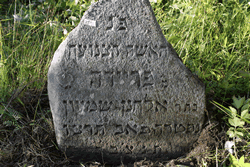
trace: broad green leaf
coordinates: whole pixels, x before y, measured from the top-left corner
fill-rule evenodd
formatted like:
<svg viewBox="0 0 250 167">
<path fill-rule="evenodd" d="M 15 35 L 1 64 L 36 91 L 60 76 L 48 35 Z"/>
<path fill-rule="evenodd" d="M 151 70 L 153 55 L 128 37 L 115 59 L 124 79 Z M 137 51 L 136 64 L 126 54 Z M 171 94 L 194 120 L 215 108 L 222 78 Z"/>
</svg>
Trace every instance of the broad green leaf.
<svg viewBox="0 0 250 167">
<path fill-rule="evenodd" d="M 250 119 L 250 113 L 249 115 L 247 108 L 245 111 L 244 109 L 241 113 L 241 117 L 245 119 Z"/>
<path fill-rule="evenodd" d="M 238 165 L 238 161 L 231 153 L 229 159 L 231 163 L 235 166 Z"/>
<path fill-rule="evenodd" d="M 241 113 L 241 117 L 243 117 L 243 118 L 247 115 L 248 111 L 249 110 L 243 110 Z"/>
<path fill-rule="evenodd" d="M 239 96 L 238 100 L 234 95 L 233 97 L 233 105 L 238 109 L 242 106 L 245 100 L 245 97 L 240 98 Z"/>
<path fill-rule="evenodd" d="M 229 107 L 233 117 L 236 117 L 237 111 L 236 109 L 230 106 Z"/>
<path fill-rule="evenodd" d="M 246 103 L 248 104 L 243 105 L 243 108 L 242 106 L 241 111 L 245 110 L 246 108 L 248 110 L 250 106 L 250 104 Z"/>
<path fill-rule="evenodd" d="M 240 127 L 244 127 L 242 126 L 246 123 L 240 119 L 236 117 L 232 118 L 234 119 L 229 118 L 228 120 L 230 125 L 235 127 L 239 126 Z"/>
<path fill-rule="evenodd" d="M 239 166 L 242 167 L 250 167 L 250 163 L 245 163 L 244 160 L 244 156 L 242 156 L 239 160 Z"/>
<path fill-rule="evenodd" d="M 250 106 L 250 98 L 249 98 L 243 103 L 245 104 L 249 104 Z"/>
<path fill-rule="evenodd" d="M 243 137 L 245 135 L 241 132 L 237 131 L 236 130 L 235 135 L 239 137 Z"/>
<path fill-rule="evenodd" d="M 234 131 L 236 129 L 234 127 L 230 127 L 229 130 Z"/>
<path fill-rule="evenodd" d="M 227 133 L 227 135 L 231 138 L 236 137 L 234 131 L 228 130 Z"/>
<path fill-rule="evenodd" d="M 243 167 L 250 167 L 250 163 L 245 163 L 243 165 L 239 164 Z"/>
<path fill-rule="evenodd" d="M 239 164 L 244 164 L 244 156 L 242 156 L 239 160 Z"/>
</svg>

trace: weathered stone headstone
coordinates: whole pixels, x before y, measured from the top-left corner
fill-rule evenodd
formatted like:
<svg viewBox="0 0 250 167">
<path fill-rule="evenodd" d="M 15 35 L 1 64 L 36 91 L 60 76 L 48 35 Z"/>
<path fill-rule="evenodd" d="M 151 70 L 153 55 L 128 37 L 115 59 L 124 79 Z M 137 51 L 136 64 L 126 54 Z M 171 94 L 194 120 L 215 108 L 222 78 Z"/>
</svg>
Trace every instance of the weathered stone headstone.
<svg viewBox="0 0 250 167">
<path fill-rule="evenodd" d="M 78 26 L 72 31 L 55 52 L 48 74 L 48 89 L 50 104 L 54 122 L 56 136 L 59 147 L 67 153 L 67 155 L 86 160 L 96 160 L 115 163 L 144 159 L 144 157 L 151 159 L 164 160 L 180 156 L 187 152 L 200 134 L 204 119 L 205 99 L 205 89 L 203 83 L 187 69 L 172 47 L 166 40 L 161 31 L 148 0 L 99 0 L 99 2 L 93 3 L 88 11 L 86 11 Z"/>
</svg>

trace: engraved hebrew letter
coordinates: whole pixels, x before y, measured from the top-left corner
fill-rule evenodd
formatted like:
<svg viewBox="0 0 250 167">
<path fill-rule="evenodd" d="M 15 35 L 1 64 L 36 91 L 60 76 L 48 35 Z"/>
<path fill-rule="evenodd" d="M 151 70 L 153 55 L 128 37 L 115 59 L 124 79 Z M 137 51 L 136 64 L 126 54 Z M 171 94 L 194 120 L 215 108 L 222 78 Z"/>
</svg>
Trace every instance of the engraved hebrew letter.
<svg viewBox="0 0 250 167">
<path fill-rule="evenodd" d="M 140 86 L 140 76 L 138 71 L 131 71 L 130 76 L 130 85 L 133 86 L 131 85 L 136 85 L 138 89 Z"/>
<path fill-rule="evenodd" d="M 111 30 L 113 26 L 113 17 L 111 16 L 108 17 L 108 22 L 106 30 Z"/>
<path fill-rule="evenodd" d="M 186 131 L 186 129 L 183 124 L 176 124 L 175 127 L 175 133 L 181 133 Z"/>
<path fill-rule="evenodd" d="M 196 110 L 197 112 L 197 104 L 193 104 L 193 109 L 191 110 L 195 112 Z"/>
<path fill-rule="evenodd" d="M 133 146 L 126 145 L 125 148 L 125 150 L 124 150 L 126 154 L 131 154 L 132 152 Z"/>
<path fill-rule="evenodd" d="M 119 31 L 120 30 L 126 30 L 127 29 L 126 20 L 125 18 L 118 18 L 118 26 L 117 30 Z"/>
<path fill-rule="evenodd" d="M 105 134 L 105 129 L 104 125 L 96 125 L 92 127 L 93 129 L 93 135 L 97 135 L 101 136 Z"/>
<path fill-rule="evenodd" d="M 161 150 L 160 146 L 154 146 L 154 154 L 161 154 Z"/>
<path fill-rule="evenodd" d="M 145 53 L 147 48 L 147 45 L 136 45 L 136 52 L 137 54 L 135 55 L 139 57 L 144 56 Z"/>
<path fill-rule="evenodd" d="M 165 106 L 159 102 L 158 101 L 154 101 L 154 111 L 156 112 L 160 112 L 167 111 L 167 110 L 166 106 Z M 165 102 L 165 101 L 164 100 L 164 102 Z"/>
<path fill-rule="evenodd" d="M 185 110 L 184 111 L 186 112 L 190 112 L 191 111 L 190 108 L 190 104 L 186 104 L 185 106 Z"/>
<path fill-rule="evenodd" d="M 167 81 L 166 76 L 162 75 L 160 77 L 161 83 L 161 87 L 165 89 L 166 87 L 167 89 L 168 83 L 168 79 Z"/>
<path fill-rule="evenodd" d="M 110 146 L 110 154 L 118 154 L 117 146 L 111 145 Z"/>
<path fill-rule="evenodd" d="M 63 135 L 68 136 L 69 134 L 68 128 L 66 123 L 65 125 L 64 123 L 63 128 Z"/>
<path fill-rule="evenodd" d="M 137 134 L 137 131 L 134 129 L 128 124 L 124 127 L 124 130 L 125 134 L 134 136 L 135 135 Z"/>
<path fill-rule="evenodd" d="M 83 44 L 79 45 L 79 49 L 78 52 L 79 50 L 78 56 L 79 58 L 83 57 L 86 49 L 86 44 Z"/>
<path fill-rule="evenodd" d="M 162 135 L 162 125 L 160 124 L 155 124 L 154 135 L 158 136 Z"/>
<path fill-rule="evenodd" d="M 144 104 L 146 105 L 143 105 L 143 111 L 147 112 L 151 110 L 152 108 L 153 110 L 153 104 L 152 100 L 145 100 Z"/>
<path fill-rule="evenodd" d="M 73 135 L 79 134 L 83 131 L 81 131 L 82 125 L 73 125 L 72 127 Z"/>
<path fill-rule="evenodd" d="M 108 57 L 109 55 L 109 53 L 110 45 L 106 44 L 102 44 L 101 46 L 100 44 L 100 55 L 103 59 L 103 57 Z"/>
<path fill-rule="evenodd" d="M 63 100 L 62 105 L 62 109 L 64 112 L 61 113 L 64 114 L 65 111 L 65 118 L 66 117 L 67 119 L 67 101 L 65 100 Z M 61 105 L 60 106 L 61 108 Z"/>
<path fill-rule="evenodd" d="M 151 43 L 149 48 L 148 46 L 148 56 L 154 58 L 158 58 L 158 52 L 157 45 L 155 45 L 155 48 Z"/>
<path fill-rule="evenodd" d="M 118 47 L 119 55 L 119 57 L 126 58 L 128 56 L 128 52 L 126 46 L 124 44 L 120 44 Z"/>
<path fill-rule="evenodd" d="M 92 49 L 93 53 L 93 57 L 99 57 L 100 56 L 99 45 L 95 44 L 93 44 Z"/>
<path fill-rule="evenodd" d="M 85 124 L 84 124 L 82 128 L 82 134 L 91 135 L 92 135 L 92 129 L 91 125 Z"/>
<path fill-rule="evenodd" d="M 168 51 L 166 46 L 161 45 L 159 51 L 159 55 L 158 53 L 159 57 L 166 57 L 168 55 Z"/>
<path fill-rule="evenodd" d="M 86 107 L 85 104 L 86 104 L 83 100 L 79 102 L 79 115 L 85 115 L 85 112 L 88 111 L 84 108 Z"/>
<path fill-rule="evenodd" d="M 140 130 L 139 134 L 149 134 L 151 131 L 149 127 L 147 126 L 141 126 L 141 130 Z"/>
<path fill-rule="evenodd" d="M 70 59 L 70 47 L 68 45 L 65 50 L 64 55 L 66 57 L 64 57 L 66 61 L 69 61 Z"/>
<path fill-rule="evenodd" d="M 181 111 L 181 107 L 180 104 L 176 104 L 175 106 L 175 110 L 176 112 L 180 112 Z"/>
<path fill-rule="evenodd" d="M 101 72 L 99 71 L 91 71 L 90 82 L 90 88 L 99 88 L 101 85 Z"/>
<path fill-rule="evenodd" d="M 76 50 L 75 54 L 76 52 L 76 57 L 75 55 L 77 62 L 78 62 L 80 58 L 79 53 L 80 55 L 80 47 L 77 43 L 75 50 Z"/>
<path fill-rule="evenodd" d="M 133 105 L 131 100 L 127 100 L 126 103 L 126 112 L 131 112 L 133 108 L 132 109 Z"/>
<path fill-rule="evenodd" d="M 141 102 L 143 101 L 139 100 L 135 100 L 134 103 L 134 107 L 132 111 L 133 113 L 137 114 L 141 113 L 142 109 Z"/>
<path fill-rule="evenodd" d="M 76 114 L 79 112 L 79 101 L 75 100 L 74 102 L 73 100 L 73 109 Z"/>
<path fill-rule="evenodd" d="M 89 112 L 97 111 L 97 106 L 95 101 L 93 101 L 90 103 Z"/>
<path fill-rule="evenodd" d="M 172 125 L 170 124 L 164 124 L 163 129 L 163 134 L 166 136 L 170 135 L 171 132 L 172 134 Z"/>
<path fill-rule="evenodd" d="M 128 45 L 127 48 L 128 53 L 128 57 L 132 57 L 134 53 L 133 50 L 133 45 Z"/>
<path fill-rule="evenodd" d="M 112 102 L 110 103 L 107 101 L 99 101 L 99 108 L 101 112 L 106 111 L 108 111 L 110 108 Z"/>
<path fill-rule="evenodd" d="M 121 106 L 122 114 L 124 117 L 124 113 L 126 110 L 126 104 L 125 106 L 126 102 L 125 100 L 121 100 L 121 104 L 120 102 Z"/>
<path fill-rule="evenodd" d="M 116 45 L 111 45 L 110 54 L 110 56 L 111 58 L 116 57 L 119 55 L 118 46 Z"/>
<path fill-rule="evenodd" d="M 195 132 L 194 131 L 194 124 L 188 124 L 187 127 L 187 133 Z"/>
<path fill-rule="evenodd" d="M 150 154 L 153 154 L 154 152 L 154 148 L 153 144 L 150 144 L 147 146 L 146 153 Z"/>
<path fill-rule="evenodd" d="M 122 134 L 124 132 L 123 129 L 122 125 L 115 125 L 114 135 Z"/>
<path fill-rule="evenodd" d="M 87 44 L 87 47 L 85 51 L 85 57 L 92 57 L 92 45 L 91 44 Z"/>
<path fill-rule="evenodd" d="M 103 73 L 103 77 L 102 82 L 103 80 L 102 85 L 104 87 L 113 87 L 114 83 L 113 79 L 114 75 L 113 77 L 113 72 L 111 71 L 104 71 Z"/>
<path fill-rule="evenodd" d="M 202 127 L 200 124 L 195 124 L 194 127 L 194 133 L 197 133 L 201 131 Z"/>
<path fill-rule="evenodd" d="M 73 115 L 71 117 L 67 117 L 68 119 L 68 123 L 73 123 L 74 121 L 74 114 L 73 105 L 73 101 L 67 101 L 67 114 L 69 115 Z"/>
<path fill-rule="evenodd" d="M 142 86 L 144 87 L 148 86 L 152 86 L 154 83 L 153 75 L 152 75 L 151 71 L 144 71 L 142 79 L 142 84 L 143 82 Z"/>
<path fill-rule="evenodd" d="M 91 101 L 86 101 L 82 107 L 82 110 L 85 112 L 89 112 L 90 102 Z"/>
</svg>

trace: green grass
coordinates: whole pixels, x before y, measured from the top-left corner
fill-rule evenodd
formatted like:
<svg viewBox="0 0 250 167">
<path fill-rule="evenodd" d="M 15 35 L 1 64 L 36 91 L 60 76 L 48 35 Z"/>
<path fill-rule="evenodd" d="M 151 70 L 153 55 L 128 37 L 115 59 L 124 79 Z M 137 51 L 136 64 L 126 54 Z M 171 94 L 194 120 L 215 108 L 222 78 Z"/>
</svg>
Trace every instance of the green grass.
<svg viewBox="0 0 250 167">
<path fill-rule="evenodd" d="M 71 31 L 79 22 L 83 12 L 90 3 L 84 6 L 80 7 L 66 1 L 52 1 L 40 3 L 37 0 L 35 4 L 28 4 L 24 5 L 17 0 L 11 4 L 9 9 L 5 11 L 6 14 L 0 16 L 0 25 L 1 23 L 0 32 L 1 32 L 0 39 L 1 68 L 0 69 L 1 74 L 0 77 L 0 88 L 1 86 L 0 95 L 1 99 L 5 100 L 8 99 L 15 89 L 19 88 L 25 85 L 29 88 L 34 89 L 38 89 L 42 88 L 46 80 L 48 68 L 53 56 L 53 54 L 59 45 L 65 37 L 63 30 Z M 14 20 L 13 15 L 15 12 L 18 17 L 22 17 L 22 21 Z M 66 9 L 70 9 L 72 6 L 71 12 L 64 10 Z M 72 25 L 73 21 L 75 26 Z"/>
<path fill-rule="evenodd" d="M 179 55 L 183 60 L 184 64 L 189 67 L 192 71 L 200 77 L 206 85 L 206 92 L 212 94 L 215 99 L 219 99 L 223 102 L 227 102 L 230 101 L 233 95 L 242 95 L 249 96 L 250 86 L 249 79 L 250 81 L 250 40 L 250 6 L 247 1 L 243 1 L 240 3 L 236 0 L 229 0 L 222 3 L 216 3 L 216 1 L 210 0 L 189 1 L 187 0 L 175 0 L 164 5 L 159 4 L 154 6 L 156 16 L 166 38 L 174 47 Z"/>
<path fill-rule="evenodd" d="M 215 0 L 177 0 L 163 1 L 156 3 L 151 3 L 158 21 L 166 38 L 172 45 L 182 59 L 184 64 L 206 84 L 206 95 L 208 100 L 214 100 L 226 106 L 231 104 L 233 95 L 249 98 L 250 88 L 250 3 L 246 0 L 223 0 L 221 4 Z M 5 121 L 10 121 L 13 114 L 9 108 L 12 102 L 16 102 L 25 108 L 25 112 L 19 113 L 28 117 L 30 110 L 26 109 L 29 104 L 25 99 L 26 95 L 34 91 L 38 94 L 38 99 L 45 93 L 40 93 L 46 88 L 47 75 L 48 69 L 54 53 L 58 46 L 67 37 L 66 30 L 69 32 L 76 27 L 84 13 L 92 2 L 89 0 L 84 1 L 80 0 L 76 5 L 74 0 L 46 0 L 45 2 L 36 0 L 14 0 L 10 2 L 6 1 L 0 2 L 0 95 L 0 110 L 1 118 Z M 42 107 L 39 100 L 32 110 L 32 116 L 35 120 L 38 110 Z M 17 19 L 14 19 L 14 14 Z"/>
</svg>

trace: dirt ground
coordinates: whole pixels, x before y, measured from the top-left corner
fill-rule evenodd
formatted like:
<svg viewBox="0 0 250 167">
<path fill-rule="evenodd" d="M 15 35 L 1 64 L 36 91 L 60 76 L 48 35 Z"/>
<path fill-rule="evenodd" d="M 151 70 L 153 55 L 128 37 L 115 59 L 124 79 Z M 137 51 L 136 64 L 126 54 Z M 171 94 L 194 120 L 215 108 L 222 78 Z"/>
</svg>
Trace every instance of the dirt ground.
<svg viewBox="0 0 250 167">
<path fill-rule="evenodd" d="M 8 112 L 13 113 L 17 112 L 23 116 L 19 118 L 17 113 L 12 115 L 15 119 L 6 123 L 8 116 L 3 116 L 0 120 L 0 166 L 25 166 L 30 167 L 58 166 L 68 167 L 66 166 L 74 167 L 83 166 L 87 167 L 114 166 L 114 165 L 101 162 L 89 162 L 85 163 L 75 162 L 67 157 L 64 153 L 60 151 L 57 147 L 51 113 L 47 111 L 50 110 L 46 89 L 45 87 L 42 92 L 31 90 L 15 95 L 9 103 Z M 221 120 L 221 116 L 216 114 L 216 110 L 212 105 L 207 107 L 206 115 L 207 119 L 202 132 L 199 138 L 192 148 L 189 153 L 182 157 L 164 162 L 156 162 L 145 160 L 128 164 L 121 164 L 120 167 L 125 166 L 141 167 L 166 166 L 215 166 L 218 164 L 228 164 L 228 153 L 224 148 L 225 141 L 228 140 L 226 133 L 227 127 Z M 25 105 L 15 102 L 15 97 L 19 97 Z M 245 151 L 250 153 L 250 147 Z M 2 104 L 6 106 L 8 104 Z"/>
</svg>

